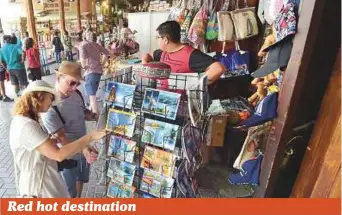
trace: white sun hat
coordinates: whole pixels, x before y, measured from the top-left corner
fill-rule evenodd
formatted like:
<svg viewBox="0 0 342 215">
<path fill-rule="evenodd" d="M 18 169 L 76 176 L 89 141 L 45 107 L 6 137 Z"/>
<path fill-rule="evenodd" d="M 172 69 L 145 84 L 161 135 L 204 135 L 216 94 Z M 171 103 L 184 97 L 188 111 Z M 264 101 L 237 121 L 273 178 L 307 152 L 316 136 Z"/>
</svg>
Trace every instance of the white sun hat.
<svg viewBox="0 0 342 215">
<path fill-rule="evenodd" d="M 23 91 L 22 96 L 31 92 L 46 92 L 50 93 L 54 95 L 54 100 L 53 105 L 54 105 L 58 104 L 60 100 L 60 96 L 59 95 L 56 91 L 51 85 L 46 82 L 42 80 L 37 80 L 30 83 L 29 84 L 25 90 Z"/>
</svg>

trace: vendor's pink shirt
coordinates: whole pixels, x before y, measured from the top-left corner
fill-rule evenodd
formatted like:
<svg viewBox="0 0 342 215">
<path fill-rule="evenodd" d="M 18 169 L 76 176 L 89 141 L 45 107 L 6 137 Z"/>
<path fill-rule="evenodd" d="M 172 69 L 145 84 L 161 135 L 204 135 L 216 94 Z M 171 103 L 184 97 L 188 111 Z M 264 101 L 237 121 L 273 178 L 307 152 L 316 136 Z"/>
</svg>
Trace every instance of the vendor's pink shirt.
<svg viewBox="0 0 342 215">
<path fill-rule="evenodd" d="M 108 56 L 110 55 L 109 51 L 104 48 L 100 45 L 94 42 L 86 41 L 82 41 L 79 47 L 79 52 L 81 61 L 82 60 L 87 60 L 88 69 L 85 71 L 85 75 L 87 75 L 91 73 L 102 74 L 101 58 L 101 54 L 103 54 Z"/>
</svg>

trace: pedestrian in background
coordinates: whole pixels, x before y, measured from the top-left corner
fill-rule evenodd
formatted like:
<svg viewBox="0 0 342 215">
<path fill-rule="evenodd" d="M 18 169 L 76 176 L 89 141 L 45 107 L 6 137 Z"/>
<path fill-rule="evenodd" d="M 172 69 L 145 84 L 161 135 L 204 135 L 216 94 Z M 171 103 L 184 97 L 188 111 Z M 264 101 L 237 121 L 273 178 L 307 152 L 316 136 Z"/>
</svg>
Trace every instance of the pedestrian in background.
<svg viewBox="0 0 342 215">
<path fill-rule="evenodd" d="M 40 61 L 40 54 L 38 49 L 34 48 L 34 42 L 33 38 L 29 38 L 31 37 L 25 39 L 26 44 L 25 45 L 26 49 L 25 51 L 28 63 L 28 68 L 30 72 L 29 79 L 33 81 L 37 80 L 41 80 L 42 78 L 41 66 Z"/>
<path fill-rule="evenodd" d="M 15 93 L 19 96 L 20 96 L 20 90 L 24 90 L 28 84 L 28 81 L 25 66 L 24 64 L 25 60 L 25 54 L 21 48 L 17 45 L 17 38 L 15 37 L 6 37 L 6 44 L 5 46 L 1 48 L 0 59 L 0 60 L 3 64 L 7 66 L 7 70 L 9 73 L 11 82 L 15 89 Z"/>
<path fill-rule="evenodd" d="M 73 55 L 72 50 L 73 46 L 72 43 L 71 38 L 68 33 L 69 32 L 65 31 L 63 39 L 64 45 L 65 47 L 66 57 L 68 61 L 73 61 Z"/>
<path fill-rule="evenodd" d="M 64 51 L 64 48 L 61 40 L 59 36 L 59 32 L 57 31 L 54 32 L 54 37 L 52 43 L 53 44 L 56 58 L 56 63 L 60 64 L 62 61 L 62 59 L 61 52 Z"/>
</svg>

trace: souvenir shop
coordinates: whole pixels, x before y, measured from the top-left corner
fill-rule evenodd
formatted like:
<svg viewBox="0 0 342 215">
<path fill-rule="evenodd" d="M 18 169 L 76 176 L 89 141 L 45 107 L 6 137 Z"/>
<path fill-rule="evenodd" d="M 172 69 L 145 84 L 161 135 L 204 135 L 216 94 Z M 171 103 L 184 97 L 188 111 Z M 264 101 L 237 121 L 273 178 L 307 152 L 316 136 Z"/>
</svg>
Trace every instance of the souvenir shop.
<svg viewBox="0 0 342 215">
<path fill-rule="evenodd" d="M 180 23 L 182 42 L 188 43 L 210 55 L 223 64 L 227 70 L 216 83 L 209 85 L 206 75 L 172 73 L 168 65 L 157 62 L 143 64 L 130 53 L 111 61 L 105 68 L 106 78 L 102 79 L 97 97 L 101 111 L 97 127 L 111 132 L 107 139 L 99 143 L 100 147 L 99 159 L 104 161 L 99 182 L 107 186 L 106 197 L 115 198 L 192 198 L 223 197 L 289 197 L 297 176 L 307 143 L 310 137 L 326 86 L 330 77 L 329 73 L 320 78 L 317 59 L 323 55 L 313 51 L 309 46 L 320 48 L 323 38 L 318 30 L 326 28 L 324 32 L 337 40 L 335 28 L 320 23 L 316 30 L 313 23 L 319 16 L 327 21 L 337 13 L 332 4 L 318 0 L 312 1 L 300 0 L 224 0 L 220 1 L 180 0 L 169 9 L 167 20 L 175 20 Z M 327 42 L 326 47 L 329 52 L 326 59 L 335 59 L 338 50 L 336 42 Z M 321 66 L 332 72 L 331 61 L 321 60 Z M 316 18 L 312 16 L 313 10 L 319 8 L 323 4 L 327 7 L 316 14 Z M 311 67 L 310 83 L 303 80 Z M 317 40 L 310 40 L 309 31 L 314 31 Z M 308 59 L 300 63 L 296 59 Z M 315 83 L 321 86 L 314 89 Z M 318 93 L 315 97 L 309 92 Z M 309 107 L 306 102 L 312 102 Z"/>
</svg>

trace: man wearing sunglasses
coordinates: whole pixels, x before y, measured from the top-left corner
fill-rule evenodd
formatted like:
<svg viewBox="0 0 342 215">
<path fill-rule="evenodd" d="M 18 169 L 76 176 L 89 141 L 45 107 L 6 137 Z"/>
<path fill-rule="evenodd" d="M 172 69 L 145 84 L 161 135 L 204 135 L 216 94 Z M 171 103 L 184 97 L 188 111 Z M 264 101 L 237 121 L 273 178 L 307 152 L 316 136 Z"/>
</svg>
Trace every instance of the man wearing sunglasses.
<svg viewBox="0 0 342 215">
<path fill-rule="evenodd" d="M 80 84 L 82 79 L 81 72 L 81 65 L 73 62 L 64 61 L 60 66 L 57 72 L 56 90 L 61 96 L 61 102 L 56 106 L 49 109 L 48 112 L 42 115 L 42 122 L 47 131 L 59 140 L 62 145 L 67 144 L 85 135 L 86 133 L 86 120 L 97 120 L 97 115 L 86 109 L 82 95 L 77 89 Z M 92 148 L 86 148 L 83 152 L 83 154 L 77 154 L 72 159 L 77 161 L 77 167 L 71 168 L 66 168 L 61 171 L 61 174 L 67 186 L 71 197 L 80 197 L 83 189 L 83 183 L 87 183 L 89 179 L 89 174 L 90 164 L 97 160 L 97 152 Z"/>
<path fill-rule="evenodd" d="M 160 24 L 157 30 L 158 35 L 156 37 L 160 49 L 156 50 L 151 54 L 147 54 L 143 55 L 142 59 L 142 63 L 147 63 L 151 61 L 159 61 L 169 65 L 173 73 L 201 73 L 205 72 L 209 80 L 209 84 L 214 82 L 219 79 L 222 74 L 226 71 L 225 67 L 221 63 L 217 62 L 211 57 L 203 53 L 199 50 L 194 48 L 189 45 L 183 44 L 180 41 L 181 37 L 180 32 L 180 25 L 175 21 L 167 21 L 161 24 Z"/>
</svg>

